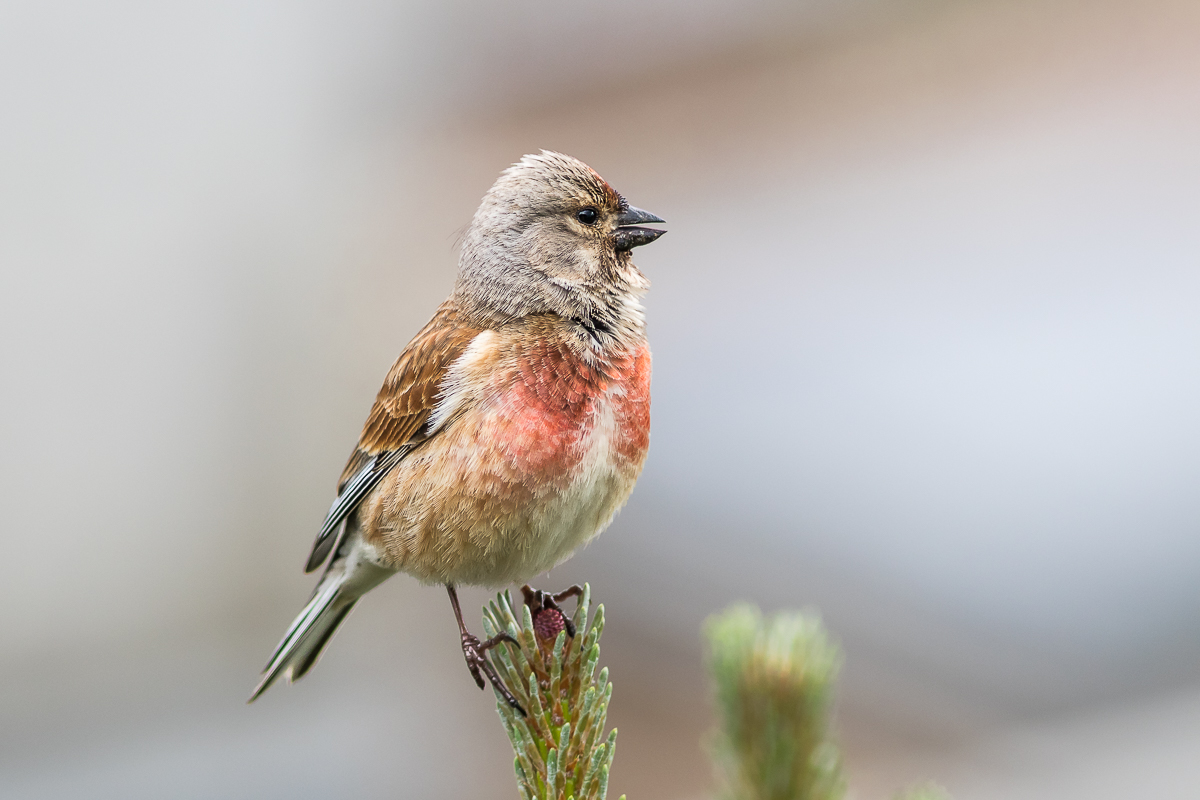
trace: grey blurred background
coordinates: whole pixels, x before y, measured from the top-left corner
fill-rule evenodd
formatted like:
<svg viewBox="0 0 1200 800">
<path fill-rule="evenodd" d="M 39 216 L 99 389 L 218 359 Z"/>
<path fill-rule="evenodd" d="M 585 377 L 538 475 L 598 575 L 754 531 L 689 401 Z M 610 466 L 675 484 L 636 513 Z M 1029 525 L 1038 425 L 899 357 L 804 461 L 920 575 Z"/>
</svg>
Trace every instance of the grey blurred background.
<svg viewBox="0 0 1200 800">
<path fill-rule="evenodd" d="M 935 777 L 958 798 L 1197 798 L 1200 784 L 1200 5 L 1188 0 L 966 0 L 536 3 L 431 2 L 8 2 L 0 7 L 0 479 L 4 511 L 0 630 L 0 796 L 7 798 L 512 798 L 511 755 L 489 698 L 472 687 L 443 592 L 397 577 L 364 601 L 311 677 L 243 706 L 260 666 L 312 586 L 300 566 L 385 369 L 451 287 L 458 235 L 498 172 L 525 152 L 554 148 L 586 160 L 636 204 L 667 218 L 670 235 L 637 255 L 654 286 L 647 302 L 655 362 L 652 453 L 635 497 L 604 537 L 538 583 L 552 587 L 587 578 L 611 614 L 604 652 L 617 684 L 612 719 L 622 732 L 611 788 L 634 799 L 704 798 L 711 782 L 700 741 L 711 720 L 697 632 L 704 616 L 736 599 L 819 608 L 848 654 L 838 713 L 854 798 L 882 798 L 906 783 Z"/>
</svg>

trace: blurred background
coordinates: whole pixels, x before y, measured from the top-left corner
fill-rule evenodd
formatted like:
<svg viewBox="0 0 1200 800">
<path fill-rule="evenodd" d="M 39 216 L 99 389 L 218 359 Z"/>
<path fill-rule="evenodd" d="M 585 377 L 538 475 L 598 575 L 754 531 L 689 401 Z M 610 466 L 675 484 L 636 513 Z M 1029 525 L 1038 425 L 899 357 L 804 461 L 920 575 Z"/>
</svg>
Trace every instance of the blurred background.
<svg viewBox="0 0 1200 800">
<path fill-rule="evenodd" d="M 700 739 L 712 720 L 698 632 L 703 617 L 735 600 L 818 608 L 847 652 L 838 712 L 853 796 L 865 800 L 934 777 L 958 799 L 1200 797 L 1200 5 L 1188 0 L 618 0 L 598 5 L 461 1 L 6 2 L 0 10 L 0 483 L 4 508 L 0 683 L 0 796 L 8 798 L 514 798 L 511 755 L 491 702 L 469 680 L 444 592 L 399 576 L 367 598 L 311 676 L 244 706 L 265 658 L 311 590 L 301 565 L 384 372 L 452 285 L 458 237 L 495 175 L 524 153 L 555 148 L 586 160 L 634 203 L 665 217 L 671 234 L 636 258 L 654 284 L 647 304 L 655 362 L 652 452 L 635 497 L 605 536 L 538 583 L 551 588 L 586 579 L 610 613 L 603 660 L 612 667 L 620 742 L 611 788 L 636 800 L 706 797 L 711 781 Z"/>
</svg>

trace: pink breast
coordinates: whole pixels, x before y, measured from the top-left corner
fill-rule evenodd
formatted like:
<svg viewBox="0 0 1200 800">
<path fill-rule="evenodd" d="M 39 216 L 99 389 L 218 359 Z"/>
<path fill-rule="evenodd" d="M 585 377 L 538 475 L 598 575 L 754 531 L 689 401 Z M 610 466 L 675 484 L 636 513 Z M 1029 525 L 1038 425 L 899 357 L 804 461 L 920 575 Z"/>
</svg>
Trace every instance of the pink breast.
<svg viewBox="0 0 1200 800">
<path fill-rule="evenodd" d="M 489 426 L 500 448 L 507 453 L 510 466 L 533 481 L 560 485 L 568 482 L 593 440 L 593 429 L 610 410 L 613 424 L 608 442 L 615 467 L 639 469 L 648 448 L 651 362 L 649 348 L 644 344 L 631 352 L 617 354 L 598 364 L 589 364 L 576 356 L 564 345 L 541 341 L 521 353 L 514 370 L 500 379 Z"/>
</svg>

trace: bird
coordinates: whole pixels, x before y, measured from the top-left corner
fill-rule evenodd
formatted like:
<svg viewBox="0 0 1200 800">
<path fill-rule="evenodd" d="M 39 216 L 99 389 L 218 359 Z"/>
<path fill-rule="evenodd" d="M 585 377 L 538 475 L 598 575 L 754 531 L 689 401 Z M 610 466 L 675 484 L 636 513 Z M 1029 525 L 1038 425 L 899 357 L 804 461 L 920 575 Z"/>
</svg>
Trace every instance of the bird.
<svg viewBox="0 0 1200 800">
<path fill-rule="evenodd" d="M 663 236 L 662 218 L 631 205 L 594 170 L 574 157 L 543 149 L 505 168 L 483 198 L 463 238 L 454 288 L 389 369 L 338 484 L 336 495 L 312 547 L 305 572 L 326 566 L 309 601 L 282 637 L 248 702 L 253 702 L 283 674 L 291 683 L 310 671 L 339 626 L 362 596 L 396 573 L 406 573 L 426 585 L 445 585 L 458 626 L 463 655 L 476 685 L 485 689 L 484 676 L 509 705 L 524 712 L 487 659 L 487 651 L 512 637 L 503 633 L 482 643 L 464 624 L 456 589 L 460 584 L 496 588 L 525 581 L 563 562 L 607 527 L 631 494 L 646 459 L 649 444 L 651 358 L 641 300 L 650 284 L 632 261 L 631 251 Z M 551 607 L 578 589 L 552 595 L 524 588 L 527 601 Z"/>
</svg>

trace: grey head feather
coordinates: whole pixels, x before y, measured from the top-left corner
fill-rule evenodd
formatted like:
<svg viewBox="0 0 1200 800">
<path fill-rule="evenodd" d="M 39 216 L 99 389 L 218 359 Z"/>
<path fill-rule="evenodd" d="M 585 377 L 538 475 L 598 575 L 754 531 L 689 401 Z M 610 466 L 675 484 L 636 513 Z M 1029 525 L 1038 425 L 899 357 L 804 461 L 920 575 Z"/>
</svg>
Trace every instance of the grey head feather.
<svg viewBox="0 0 1200 800">
<path fill-rule="evenodd" d="M 638 300 L 649 284 L 633 264 L 628 252 L 617 252 L 612 234 L 618 213 L 628 205 L 594 170 L 576 159 L 550 150 L 526 156 L 503 172 L 483 199 L 464 238 L 454 296 L 460 311 L 484 325 L 492 326 L 534 314 L 556 314 L 602 330 L 641 329 L 642 311 Z M 586 225 L 575 216 L 585 208 L 595 209 L 599 214 L 594 224 Z"/>
</svg>

